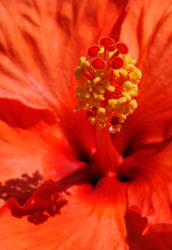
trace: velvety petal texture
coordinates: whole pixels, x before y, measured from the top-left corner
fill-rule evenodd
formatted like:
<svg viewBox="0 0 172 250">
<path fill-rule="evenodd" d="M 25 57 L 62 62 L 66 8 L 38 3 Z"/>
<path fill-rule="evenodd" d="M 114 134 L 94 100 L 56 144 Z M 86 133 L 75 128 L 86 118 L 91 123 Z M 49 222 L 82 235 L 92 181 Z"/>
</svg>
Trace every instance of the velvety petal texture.
<svg viewBox="0 0 172 250">
<path fill-rule="evenodd" d="M 60 117 L 61 125 L 64 129 L 72 144 L 83 146 L 80 141 L 84 142 L 84 152 L 90 150 L 86 144 L 86 139 L 85 134 L 90 134 L 88 125 L 86 131 L 80 126 L 78 121 L 73 114 L 73 108 L 75 107 L 74 94 L 74 90 L 75 82 L 73 73 L 80 57 L 90 43 L 94 43 L 102 33 L 108 34 L 116 24 L 119 16 L 124 17 L 125 8 L 127 7 L 127 1 L 120 3 L 113 1 L 103 1 L 97 0 L 91 3 L 86 0 L 82 1 L 82 5 L 79 1 L 53 1 L 27 0 L 23 1 L 19 0 L 12 0 L 8 1 L 0 0 L 0 7 L 1 12 L 0 23 L 0 75 L 1 79 L 0 84 L 0 97 L 5 98 L 5 112 L 0 111 L 0 117 L 4 119 L 8 110 L 8 100 L 14 100 L 13 112 L 18 114 L 18 108 L 15 104 L 15 100 L 23 104 L 39 111 L 42 117 L 42 112 L 52 112 L 47 116 L 54 116 L 54 120 Z M 75 132 L 73 128 L 77 130 L 81 130 L 80 135 L 73 136 Z M 102 27 L 103 22 L 107 24 Z M 119 36 L 119 29 L 116 35 Z"/>
<path fill-rule="evenodd" d="M 114 183 L 114 180 L 108 178 L 103 180 L 94 191 L 89 185 L 81 185 L 78 187 L 73 187 L 66 189 L 62 189 L 57 199 L 63 199 L 64 202 L 55 216 L 55 213 L 50 216 L 47 221 L 39 225 L 35 225 L 37 222 L 36 218 L 32 221 L 30 217 L 19 218 L 12 216 L 7 208 L 4 208 L 1 213 L 1 222 L 0 227 L 1 233 L 0 240 L 2 249 L 4 248 L 8 250 L 12 248 L 20 250 L 25 249 L 38 249 L 43 250 L 48 248 L 52 249 L 66 250 L 75 248 L 84 250 L 88 249 L 92 250 L 96 249 L 100 250 L 107 249 L 113 250 L 115 248 L 122 250 L 128 249 L 125 239 L 126 234 L 123 216 L 125 212 L 125 189 L 118 183 Z M 24 209 L 28 209 L 34 206 L 34 196 Z M 37 204 L 41 205 L 41 193 L 39 195 L 39 203 L 36 199 Z M 17 208 L 13 208 L 11 213 L 17 214 Z M 113 191 L 118 188 L 118 192 L 115 197 Z M 47 194 L 51 187 L 46 186 Z M 56 195 L 56 191 L 51 197 L 51 200 Z M 42 196 L 45 201 L 45 192 Z M 38 213 L 34 215 L 39 218 Z"/>
<path fill-rule="evenodd" d="M 1 172 L 0 179 L 0 201 L 7 201 L 10 197 L 14 197 L 20 204 L 24 204 L 29 197 L 33 194 L 42 182 L 50 178 L 56 180 L 68 175 L 81 168 L 84 164 L 78 161 L 75 156 L 75 152 L 72 150 L 60 128 L 56 125 L 50 126 L 43 122 L 38 123 L 30 128 L 24 129 L 9 126 L 5 123 L 1 121 L 0 126 L 0 146 L 1 144 L 0 157 Z"/>
<path fill-rule="evenodd" d="M 0 60 L 1 64 L 0 70 L 1 84 L 1 96 L 10 97 L 25 102 L 26 104 L 38 107 L 57 105 L 57 96 L 59 102 L 61 98 L 59 94 L 70 84 L 73 77 L 74 65 L 75 67 L 79 56 L 85 50 L 89 43 L 94 42 L 100 34 L 100 31 L 106 32 L 106 27 L 111 29 L 125 6 L 127 1 L 122 4 L 117 3 L 114 1 L 103 1 L 97 0 L 90 4 L 85 0 L 80 5 L 80 1 L 53 1 L 28 0 L 24 1 L 16 0 L 11 0 L 7 1 L 1 0 L 0 3 L 1 16 L 0 21 L 1 33 L 0 40 L 1 56 Z M 102 31 L 102 24 L 104 19 L 108 23 Z M 111 9 L 110 15 L 106 11 Z"/>
<path fill-rule="evenodd" d="M 166 1 L 132 1 L 135 3 L 130 6 L 130 10 L 126 18 L 122 27 L 120 39 L 121 39 L 127 43 L 129 47 L 129 53 L 138 58 L 138 67 L 142 70 L 143 78 L 139 86 L 138 108 L 131 117 L 129 117 L 123 127 L 121 133 L 114 136 L 114 143 L 120 152 L 124 152 L 129 146 L 133 151 L 135 147 L 138 148 L 140 144 L 159 142 L 171 137 L 172 117 L 172 89 L 171 80 L 172 76 L 171 69 L 172 57 L 171 53 L 172 39 L 171 26 L 172 16 L 171 1 Z M 134 54 L 132 48 L 133 44 L 134 46 Z M 147 23 L 151 23 L 151 25 L 147 25 Z"/>
<path fill-rule="evenodd" d="M 172 250 L 172 209 L 172 184 L 172 87 L 171 82 L 172 34 L 171 30 L 172 16 L 171 0 L 142 1 L 130 0 L 97 0 L 93 1 L 83 0 L 0 0 L 0 163 L 1 167 L 0 182 L 0 250 L 21 250 L 25 249 L 50 250 L 115 250 Z M 78 83 L 74 78 L 74 73 L 80 57 L 86 54 L 87 48 L 99 40 L 101 36 L 110 36 L 116 41 L 121 40 L 128 45 L 130 54 L 138 60 L 137 67 L 142 70 L 143 78 L 139 88 L 138 109 L 125 123 L 120 133 L 111 136 L 101 130 L 97 131 L 90 125 L 85 111 L 76 113 L 72 112 L 76 104 L 74 89 Z"/>
<path fill-rule="evenodd" d="M 140 40 L 144 43 L 139 45 L 139 59 L 138 66 L 142 71 L 143 75 L 143 79 L 139 89 L 139 107 L 132 118 L 131 118 L 135 124 L 135 126 L 138 126 L 144 122 L 144 129 L 148 126 L 156 126 L 157 121 L 162 120 L 166 120 L 166 122 L 171 122 L 172 110 L 172 104 L 171 106 L 172 97 L 171 93 L 172 93 L 171 81 L 172 75 L 171 71 L 172 45 L 172 35 L 171 31 L 172 13 L 172 5 L 171 1 L 144 1 L 140 10 L 140 14 L 139 21 L 135 34 L 140 35 Z M 126 30 L 124 23 L 123 29 Z M 150 22 L 151 26 L 146 23 Z M 129 21 L 126 19 L 126 24 Z M 128 17 L 129 20 L 133 18 Z M 123 36 L 124 37 L 131 37 L 129 36 Z M 160 8 L 156 6 L 162 6 Z M 139 41 L 138 37 L 136 41 Z"/>
<path fill-rule="evenodd" d="M 147 222 L 145 218 L 141 218 L 139 214 L 135 213 L 131 211 L 127 213 L 126 217 L 127 233 L 128 231 L 127 240 L 131 250 L 142 250 L 140 249 L 147 250 L 155 250 L 153 249 L 162 250 L 170 250 L 172 245 L 172 236 L 171 238 L 172 232 L 172 227 L 171 225 L 159 224 L 154 226 L 145 234 L 142 233 L 145 227 Z"/>
<path fill-rule="evenodd" d="M 158 148 L 144 151 L 140 152 L 139 151 L 134 154 L 128 160 L 128 171 L 130 171 L 132 175 L 133 180 L 129 186 L 128 191 L 128 195 L 129 207 L 141 212 L 141 215 L 148 218 L 148 228 L 151 224 L 168 223 L 172 223 L 172 217 L 171 202 L 172 204 L 171 189 L 172 176 L 171 165 L 172 160 L 171 156 L 172 148 L 172 142 L 162 145 Z M 141 158 L 142 162 L 138 159 Z M 133 166 L 132 168 L 131 163 Z"/>
</svg>

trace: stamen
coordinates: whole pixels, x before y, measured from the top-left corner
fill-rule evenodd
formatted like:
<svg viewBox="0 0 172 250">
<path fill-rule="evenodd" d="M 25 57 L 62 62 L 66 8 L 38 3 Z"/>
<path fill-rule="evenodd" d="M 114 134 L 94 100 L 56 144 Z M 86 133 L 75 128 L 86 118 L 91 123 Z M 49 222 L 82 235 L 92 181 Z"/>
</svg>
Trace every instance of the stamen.
<svg viewBox="0 0 172 250">
<path fill-rule="evenodd" d="M 130 114 L 132 114 L 137 107 L 137 102 L 135 98 L 138 94 L 138 83 L 141 81 L 142 75 L 141 71 L 135 66 L 136 62 L 131 56 L 127 54 L 129 48 L 123 43 L 115 43 L 113 39 L 109 37 L 100 38 L 99 44 L 94 44 L 88 48 L 88 58 L 81 56 L 79 64 L 75 73 L 76 79 L 81 83 L 76 89 L 76 97 L 78 100 L 78 105 L 75 109 L 75 111 L 79 111 L 81 109 L 85 110 L 88 114 L 88 118 L 91 124 L 95 125 L 99 128 L 108 128 L 110 133 L 115 133 L 121 131 L 122 125 Z"/>
</svg>

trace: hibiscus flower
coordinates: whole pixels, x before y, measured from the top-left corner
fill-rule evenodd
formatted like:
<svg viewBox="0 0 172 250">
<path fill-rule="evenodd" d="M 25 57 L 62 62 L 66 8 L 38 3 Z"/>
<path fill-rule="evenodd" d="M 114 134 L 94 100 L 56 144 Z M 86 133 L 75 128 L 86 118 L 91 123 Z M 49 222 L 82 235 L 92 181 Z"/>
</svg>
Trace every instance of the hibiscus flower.
<svg viewBox="0 0 172 250">
<path fill-rule="evenodd" d="M 172 34 L 171 30 L 172 14 L 171 0 L 137 0 L 106 0 L 84 1 L 74 0 L 0 0 L 0 145 L 0 159 L 1 163 L 0 186 L 1 207 L 0 212 L 0 249 L 7 250 L 39 249 L 66 250 L 78 249 L 83 250 L 122 250 L 126 249 L 137 250 L 172 249 L 172 198 L 171 194 L 172 168 L 172 132 L 171 128 L 172 112 L 171 69 L 172 47 Z M 73 112 L 76 106 L 75 89 L 78 84 L 74 75 L 80 57 L 86 55 L 87 48 L 106 35 L 117 41 L 121 41 L 128 46 L 130 55 L 137 60 L 137 67 L 142 71 L 143 77 L 139 87 L 138 108 L 125 121 L 119 132 L 112 134 L 105 128 L 97 129 L 88 121 L 88 115 L 85 111 Z"/>
</svg>

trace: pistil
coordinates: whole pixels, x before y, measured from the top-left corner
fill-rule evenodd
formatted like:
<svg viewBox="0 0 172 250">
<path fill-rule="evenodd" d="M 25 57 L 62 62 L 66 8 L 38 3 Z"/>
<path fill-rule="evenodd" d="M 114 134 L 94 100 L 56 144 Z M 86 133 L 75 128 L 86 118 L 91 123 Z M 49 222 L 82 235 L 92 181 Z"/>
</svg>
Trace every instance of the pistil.
<svg viewBox="0 0 172 250">
<path fill-rule="evenodd" d="M 94 161 L 93 168 L 92 168 L 95 174 L 98 178 L 101 178 L 103 176 L 114 176 L 117 171 L 116 171 L 119 167 L 121 163 L 122 159 L 122 158 L 113 145 L 112 142 L 111 136 L 112 136 L 106 128 L 102 129 L 96 129 L 96 152 Z"/>
<path fill-rule="evenodd" d="M 115 43 L 113 39 L 109 37 L 105 37 L 100 40 L 98 44 L 94 44 L 88 48 L 87 55 L 86 57 L 81 57 L 75 75 L 80 84 L 76 89 L 76 97 L 78 100 L 78 104 L 74 111 L 85 110 L 88 115 L 88 119 L 92 125 L 96 126 L 96 152 L 92 169 L 98 177 L 103 176 L 110 176 L 115 175 L 116 171 L 121 163 L 122 158 L 113 146 L 111 138 L 112 134 L 120 132 L 124 123 L 129 115 L 131 115 L 137 108 L 137 102 L 135 98 L 138 96 L 138 85 L 142 77 L 141 71 L 135 66 L 136 62 L 128 53 L 128 47 L 123 43 Z"/>
</svg>

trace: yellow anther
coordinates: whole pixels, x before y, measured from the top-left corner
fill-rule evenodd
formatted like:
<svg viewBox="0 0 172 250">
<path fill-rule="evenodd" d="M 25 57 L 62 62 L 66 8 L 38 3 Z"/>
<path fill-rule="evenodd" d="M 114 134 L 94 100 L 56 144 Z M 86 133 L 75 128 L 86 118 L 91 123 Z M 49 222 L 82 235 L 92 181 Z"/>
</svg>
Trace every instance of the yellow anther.
<svg viewBox="0 0 172 250">
<path fill-rule="evenodd" d="M 101 93 L 100 95 L 99 93 L 98 98 L 100 101 L 104 101 L 105 99 L 103 95 Z"/>
<path fill-rule="evenodd" d="M 97 86 L 96 89 L 100 94 L 104 94 L 105 92 L 104 88 L 101 86 Z"/>
<path fill-rule="evenodd" d="M 118 103 L 118 100 L 116 99 L 110 99 L 109 98 L 108 103 L 111 107 L 115 108 L 117 103 Z"/>
<path fill-rule="evenodd" d="M 79 67 L 78 65 L 77 68 L 75 72 L 75 74 L 76 74 L 80 73 L 81 69 L 80 65 Z"/>
<path fill-rule="evenodd" d="M 120 132 L 120 131 L 122 127 L 121 123 L 120 125 L 119 123 L 116 127 L 116 132 Z"/>
<path fill-rule="evenodd" d="M 111 58 L 114 54 L 113 50 L 112 52 L 109 52 L 109 58 Z"/>
<path fill-rule="evenodd" d="M 126 97 L 127 101 L 129 101 L 133 98 L 129 95 L 129 93 L 125 91 L 121 93 L 123 94 L 122 95 L 125 97 Z"/>
<path fill-rule="evenodd" d="M 125 81 L 123 85 L 123 86 L 127 91 L 132 89 L 136 86 L 130 81 Z"/>
<path fill-rule="evenodd" d="M 127 117 L 127 115 L 121 115 L 121 116 L 119 120 L 120 123 L 124 123 Z"/>
<path fill-rule="evenodd" d="M 98 84 L 101 80 L 101 77 L 97 77 L 95 78 L 94 78 L 92 82 L 93 86 L 97 85 L 97 82 Z"/>
<path fill-rule="evenodd" d="M 127 101 L 126 97 L 122 97 L 118 99 L 118 103 L 121 104 L 126 102 Z"/>
<path fill-rule="evenodd" d="M 88 99 L 90 96 L 90 94 L 89 93 L 85 93 L 83 96 Z"/>
<path fill-rule="evenodd" d="M 115 127 L 111 126 L 109 128 L 109 132 L 113 134 L 117 133 L 115 132 L 120 132 L 122 127 L 122 125 L 120 124 Z"/>
<path fill-rule="evenodd" d="M 132 64 L 126 64 L 125 67 L 125 69 L 130 71 L 134 71 L 136 67 Z"/>
<path fill-rule="evenodd" d="M 85 57 L 81 57 L 80 60 L 79 65 L 80 63 L 80 67 L 84 68 L 85 67 L 89 67 L 90 65 L 90 64 L 86 59 Z"/>
<path fill-rule="evenodd" d="M 110 86 L 104 87 L 110 92 L 114 92 L 115 91 L 115 87 L 111 85 L 108 85 Z"/>
<path fill-rule="evenodd" d="M 82 71 L 81 73 L 82 70 L 80 66 L 78 66 L 75 72 L 75 76 L 77 80 L 80 80 L 80 75 L 81 77 Z"/>
<path fill-rule="evenodd" d="M 90 109 L 90 105 L 87 103 L 85 103 L 84 108 L 85 110 L 89 110 Z"/>
<path fill-rule="evenodd" d="M 138 81 L 137 83 L 139 83 L 141 81 L 142 77 L 142 73 L 139 69 L 135 68 L 135 73 L 137 77 Z"/>
<path fill-rule="evenodd" d="M 106 116 L 100 116 L 98 117 L 101 122 L 106 122 L 108 120 L 108 116 L 104 115 Z"/>
<path fill-rule="evenodd" d="M 130 81 L 136 82 L 137 80 L 137 76 L 135 71 L 129 73 L 129 77 Z"/>
<path fill-rule="evenodd" d="M 136 63 L 136 59 L 135 61 L 131 56 L 132 55 L 126 55 L 124 59 L 124 65 L 129 64 L 135 64 Z"/>
<path fill-rule="evenodd" d="M 128 90 L 128 94 L 132 97 L 138 96 L 138 89 L 137 85 L 134 85 L 133 90 L 132 88 L 129 92 Z"/>
<path fill-rule="evenodd" d="M 101 107 L 100 106 L 97 110 L 97 114 L 100 116 L 107 114 L 106 113 L 106 109 Z"/>
<path fill-rule="evenodd" d="M 137 110 L 138 105 L 136 100 L 134 99 L 132 100 L 131 100 L 129 104 L 131 108 L 135 110 L 136 108 Z"/>
<path fill-rule="evenodd" d="M 97 125 L 98 128 L 105 128 L 107 124 L 105 123 L 107 122 L 98 122 Z"/>
<path fill-rule="evenodd" d="M 121 75 L 122 76 L 125 78 L 129 77 L 128 76 L 128 71 L 124 69 L 118 69 L 113 71 L 114 74 L 118 79 Z"/>
<path fill-rule="evenodd" d="M 109 58 L 111 58 L 117 51 L 117 49 L 115 49 L 115 50 L 108 53 L 109 54 Z"/>
<path fill-rule="evenodd" d="M 93 88 L 89 85 L 86 87 L 86 91 L 91 92 L 93 91 Z"/>
<path fill-rule="evenodd" d="M 93 92 L 93 96 L 96 100 L 98 98 L 98 94 L 95 92 Z"/>
<path fill-rule="evenodd" d="M 96 118 L 93 116 L 91 116 L 87 119 L 89 119 L 92 125 L 94 125 L 96 122 Z"/>
<path fill-rule="evenodd" d="M 104 55 L 104 47 L 101 47 L 98 53 L 100 55 Z"/>
</svg>

